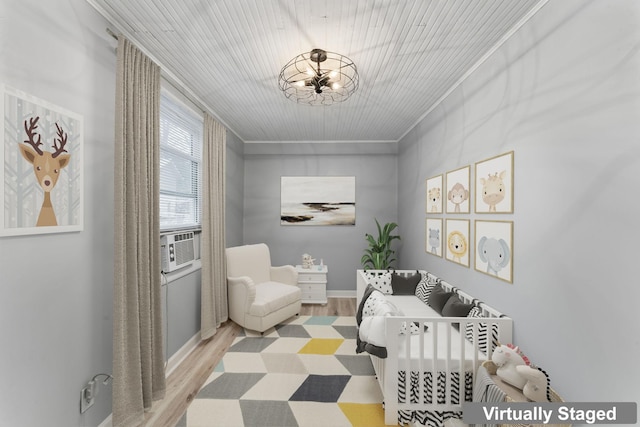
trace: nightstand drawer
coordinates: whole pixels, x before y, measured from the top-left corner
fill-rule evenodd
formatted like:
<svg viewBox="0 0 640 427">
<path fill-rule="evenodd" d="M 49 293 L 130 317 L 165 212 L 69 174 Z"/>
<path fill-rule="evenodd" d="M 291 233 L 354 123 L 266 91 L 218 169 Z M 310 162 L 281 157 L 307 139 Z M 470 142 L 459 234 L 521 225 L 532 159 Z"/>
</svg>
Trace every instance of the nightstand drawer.
<svg viewBox="0 0 640 427">
<path fill-rule="evenodd" d="M 298 278 L 298 282 L 325 282 L 327 281 L 327 277 L 325 273 L 299 273 Z"/>
<path fill-rule="evenodd" d="M 323 304 L 327 302 L 326 295 L 323 293 L 319 294 L 303 294 L 301 298 L 301 302 L 306 303 L 312 302 L 315 303 L 323 303 Z"/>
<path fill-rule="evenodd" d="M 298 284 L 303 293 L 319 293 L 324 294 L 326 291 L 326 287 L 325 283 L 300 283 Z"/>
</svg>

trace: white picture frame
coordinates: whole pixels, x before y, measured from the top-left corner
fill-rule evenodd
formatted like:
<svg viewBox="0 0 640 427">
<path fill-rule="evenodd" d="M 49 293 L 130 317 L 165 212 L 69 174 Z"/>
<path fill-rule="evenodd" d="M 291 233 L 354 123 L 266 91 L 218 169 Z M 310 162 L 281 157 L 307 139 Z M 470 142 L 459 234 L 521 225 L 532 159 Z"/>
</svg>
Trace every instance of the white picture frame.
<svg viewBox="0 0 640 427">
<path fill-rule="evenodd" d="M 355 225 L 356 217 L 356 189 L 355 176 L 281 176 L 281 196 L 280 223 L 284 226 L 296 225 L 305 226 Z"/>
<path fill-rule="evenodd" d="M 83 231 L 84 220 L 83 179 L 83 117 L 79 114 L 6 85 L 0 85 L 1 98 L 0 115 L 3 119 L 0 125 L 0 133 L 3 142 L 0 157 L 2 168 L 0 175 L 0 198 L 3 207 L 0 211 L 0 236 L 11 236 Z"/>
</svg>

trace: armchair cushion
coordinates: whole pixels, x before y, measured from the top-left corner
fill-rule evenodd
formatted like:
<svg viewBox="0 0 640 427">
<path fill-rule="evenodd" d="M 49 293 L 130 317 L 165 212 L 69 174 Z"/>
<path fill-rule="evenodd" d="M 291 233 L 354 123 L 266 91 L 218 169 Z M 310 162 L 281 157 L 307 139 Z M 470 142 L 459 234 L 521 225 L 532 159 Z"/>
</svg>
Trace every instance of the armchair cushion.
<svg viewBox="0 0 640 427">
<path fill-rule="evenodd" d="M 249 314 L 256 316 L 264 316 L 280 309 L 301 299 L 301 292 L 298 287 L 276 282 L 269 281 L 260 284 L 255 287 L 256 291 L 256 297 L 249 309 Z"/>
</svg>

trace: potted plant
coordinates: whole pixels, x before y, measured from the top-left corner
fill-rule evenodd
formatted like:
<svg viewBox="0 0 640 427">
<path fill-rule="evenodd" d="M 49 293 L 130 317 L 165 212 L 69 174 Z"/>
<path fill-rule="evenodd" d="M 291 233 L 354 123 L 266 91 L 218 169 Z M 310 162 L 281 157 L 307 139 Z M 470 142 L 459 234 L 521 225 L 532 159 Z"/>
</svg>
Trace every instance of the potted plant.
<svg viewBox="0 0 640 427">
<path fill-rule="evenodd" d="M 398 226 L 395 222 L 387 223 L 382 228 L 376 218 L 375 220 L 378 232 L 378 236 L 377 240 L 371 235 L 367 233 L 365 236 L 369 244 L 369 248 L 365 250 L 365 254 L 361 257 L 361 263 L 364 268 L 379 269 L 388 269 L 395 260 L 395 258 L 391 258 L 395 251 L 391 249 L 391 242 L 396 239 L 401 240 L 400 236 L 390 234 Z"/>
</svg>

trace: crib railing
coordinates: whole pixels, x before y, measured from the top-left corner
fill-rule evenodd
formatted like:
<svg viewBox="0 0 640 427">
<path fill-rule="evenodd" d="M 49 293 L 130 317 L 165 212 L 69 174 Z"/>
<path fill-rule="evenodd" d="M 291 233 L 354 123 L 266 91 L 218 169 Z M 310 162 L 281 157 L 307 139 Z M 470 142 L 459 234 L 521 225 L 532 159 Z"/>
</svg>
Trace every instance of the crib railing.
<svg viewBox="0 0 640 427">
<path fill-rule="evenodd" d="M 512 342 L 509 333 L 512 323 L 511 318 L 461 318 L 397 317 L 393 316 L 386 319 L 387 358 L 383 360 L 383 379 L 382 384 L 385 401 L 385 424 L 393 424 L 397 423 L 397 411 L 404 410 L 462 411 L 462 405 L 469 397 L 468 389 L 464 386 L 469 380 L 473 381 L 474 373 L 483 362 L 490 359 L 495 345 L 490 335 L 493 328 L 497 328 L 499 340 L 503 342 Z M 416 334 L 398 334 L 404 322 L 414 322 L 421 326 Z M 481 325 L 488 335 L 485 348 L 481 348 L 480 331 Z M 467 341 L 466 332 L 468 325 L 475 339 Z M 399 372 L 404 372 L 404 377 L 399 380 Z M 404 395 L 399 394 L 400 390 L 404 390 Z"/>
</svg>

